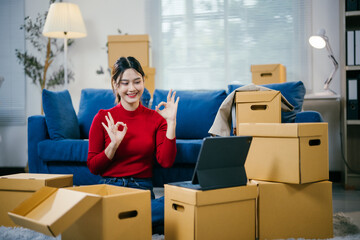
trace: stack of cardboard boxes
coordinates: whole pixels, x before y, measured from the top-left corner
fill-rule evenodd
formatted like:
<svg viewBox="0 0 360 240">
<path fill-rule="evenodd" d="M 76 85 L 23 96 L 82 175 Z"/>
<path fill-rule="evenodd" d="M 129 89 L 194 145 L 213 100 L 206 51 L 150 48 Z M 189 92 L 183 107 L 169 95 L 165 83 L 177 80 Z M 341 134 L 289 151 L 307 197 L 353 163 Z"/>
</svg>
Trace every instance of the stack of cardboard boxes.
<svg viewBox="0 0 360 240">
<path fill-rule="evenodd" d="M 267 239 L 305 238 L 318 239 L 331 238 L 333 234 L 332 211 L 332 185 L 329 181 L 328 150 L 328 123 L 296 123 L 282 124 L 280 116 L 281 112 L 280 93 L 276 91 L 262 92 L 236 92 L 236 136 L 253 136 L 252 142 L 245 165 L 246 172 L 251 184 L 256 184 L 258 188 L 257 211 L 257 238 Z M 271 76 L 282 76 L 281 66 L 277 66 L 279 72 Z M 278 77 L 277 82 L 284 81 L 282 77 Z M 253 80 L 257 75 L 253 73 Z M 267 96 L 274 96 L 273 99 Z"/>
<path fill-rule="evenodd" d="M 240 135 L 251 135 L 253 139 L 246 162 L 245 167 L 250 182 L 258 185 L 258 201 L 257 205 L 258 223 L 258 239 L 281 239 L 292 238 L 321 239 L 333 237 L 332 212 L 332 184 L 328 181 L 328 146 L 327 123 L 304 123 L 300 124 L 262 123 L 240 123 L 237 130 Z"/>
<path fill-rule="evenodd" d="M 250 149 L 246 160 L 245 167 L 249 182 L 247 186 L 204 191 L 195 190 L 171 185 L 165 185 L 165 236 L 166 240 L 233 239 L 284 239 L 291 238 L 324 239 L 333 237 L 332 208 L 332 185 L 329 181 L 328 152 L 328 128 L 327 123 L 299 123 L 281 124 L 281 93 L 277 91 L 253 91 L 251 92 L 237 92 L 235 97 L 236 107 L 236 136 L 253 136 Z M 272 82 L 285 82 L 283 70 L 281 66 L 275 65 Z"/>
</svg>

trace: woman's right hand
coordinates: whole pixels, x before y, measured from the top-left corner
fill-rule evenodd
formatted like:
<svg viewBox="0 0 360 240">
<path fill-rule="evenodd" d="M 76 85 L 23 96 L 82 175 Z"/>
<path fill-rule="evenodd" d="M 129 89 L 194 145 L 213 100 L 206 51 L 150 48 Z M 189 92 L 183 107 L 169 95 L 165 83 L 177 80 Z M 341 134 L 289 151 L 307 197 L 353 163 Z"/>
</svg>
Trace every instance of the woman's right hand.
<svg viewBox="0 0 360 240">
<path fill-rule="evenodd" d="M 102 122 L 103 127 L 104 127 L 107 132 L 111 142 L 105 150 L 105 153 L 109 159 L 112 159 L 116 151 L 116 150 L 124 138 L 126 134 L 127 130 L 127 126 L 126 124 L 122 122 L 118 122 L 115 124 L 110 112 L 108 112 L 108 116 L 104 116 L 107 122 L 107 126 L 106 124 Z M 120 125 L 123 126 L 123 130 L 121 132 L 118 128 Z"/>
</svg>

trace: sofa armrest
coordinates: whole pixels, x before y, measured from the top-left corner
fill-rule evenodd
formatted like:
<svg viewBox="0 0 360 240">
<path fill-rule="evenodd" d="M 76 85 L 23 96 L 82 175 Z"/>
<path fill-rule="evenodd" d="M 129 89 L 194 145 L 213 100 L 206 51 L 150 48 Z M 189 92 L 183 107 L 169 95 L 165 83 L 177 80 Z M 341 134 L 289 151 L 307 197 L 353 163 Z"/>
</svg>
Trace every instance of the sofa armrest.
<svg viewBox="0 0 360 240">
<path fill-rule="evenodd" d="M 295 123 L 315 122 L 324 122 L 324 121 L 320 113 L 316 111 L 305 111 L 297 113 L 295 119 Z"/>
<path fill-rule="evenodd" d="M 45 116 L 40 115 L 36 115 L 34 116 L 30 116 L 28 119 L 28 158 L 29 172 L 32 173 L 48 173 L 48 170 L 46 164 L 41 161 L 39 157 L 38 150 L 38 144 L 39 142 L 44 140 L 49 139 L 49 135 L 47 129 L 45 118 Z"/>
</svg>

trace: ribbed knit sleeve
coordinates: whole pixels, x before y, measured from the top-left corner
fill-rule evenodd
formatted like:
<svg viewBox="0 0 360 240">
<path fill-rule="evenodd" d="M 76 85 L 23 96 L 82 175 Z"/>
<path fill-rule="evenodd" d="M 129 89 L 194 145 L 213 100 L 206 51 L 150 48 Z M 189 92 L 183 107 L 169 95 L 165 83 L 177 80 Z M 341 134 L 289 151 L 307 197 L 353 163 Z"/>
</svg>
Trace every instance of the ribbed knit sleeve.
<svg viewBox="0 0 360 240">
<path fill-rule="evenodd" d="M 167 126 L 166 120 L 160 116 L 159 121 L 158 129 L 156 133 L 156 157 L 157 161 L 162 167 L 166 168 L 170 168 L 173 164 L 175 160 L 177 150 L 176 147 L 176 138 L 172 139 L 168 139 L 166 136 Z"/>
<path fill-rule="evenodd" d="M 89 136 L 89 146 L 87 162 L 88 167 L 91 173 L 98 175 L 98 174 L 102 174 L 105 169 L 112 163 L 105 154 L 105 134 L 107 134 L 104 128 L 100 122 L 105 122 L 105 116 L 103 111 L 100 111 L 94 118 L 90 129 Z"/>
</svg>

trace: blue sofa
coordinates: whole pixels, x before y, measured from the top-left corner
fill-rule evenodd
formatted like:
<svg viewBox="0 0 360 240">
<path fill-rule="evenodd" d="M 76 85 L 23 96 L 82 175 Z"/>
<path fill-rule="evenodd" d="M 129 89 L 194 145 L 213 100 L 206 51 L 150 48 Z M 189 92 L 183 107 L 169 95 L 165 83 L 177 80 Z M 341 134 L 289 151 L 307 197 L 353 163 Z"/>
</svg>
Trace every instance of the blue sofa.
<svg viewBox="0 0 360 240">
<path fill-rule="evenodd" d="M 29 172 L 35 173 L 74 174 L 74 185 L 84 185 L 97 184 L 101 176 L 92 175 L 86 165 L 88 147 L 88 135 L 92 120 L 99 109 L 113 108 L 115 99 L 111 89 L 82 89 L 79 110 L 77 115 L 72 104 L 70 95 L 68 91 L 54 92 L 43 90 L 43 104 L 45 115 L 29 116 L 28 121 L 28 152 Z M 154 186 L 162 186 L 166 183 L 191 179 L 203 138 L 209 136 L 208 131 L 212 124 L 219 107 L 228 94 L 241 85 L 229 85 L 227 90 L 215 90 L 193 91 L 188 90 L 176 91 L 180 99 L 178 110 L 176 134 L 177 138 L 177 154 L 174 165 L 167 169 L 162 168 L 154 160 L 153 178 Z M 280 91 L 295 108 L 293 112 L 287 113 L 282 113 L 282 122 L 318 122 L 323 120 L 318 112 L 311 111 L 301 112 L 305 92 L 305 88 L 302 82 L 287 82 L 289 83 L 263 85 L 272 89 Z M 141 100 L 144 106 L 153 108 L 159 103 L 166 100 L 168 91 L 156 89 L 154 93 L 151 106 L 149 106 L 150 95 L 146 90 Z"/>
</svg>

